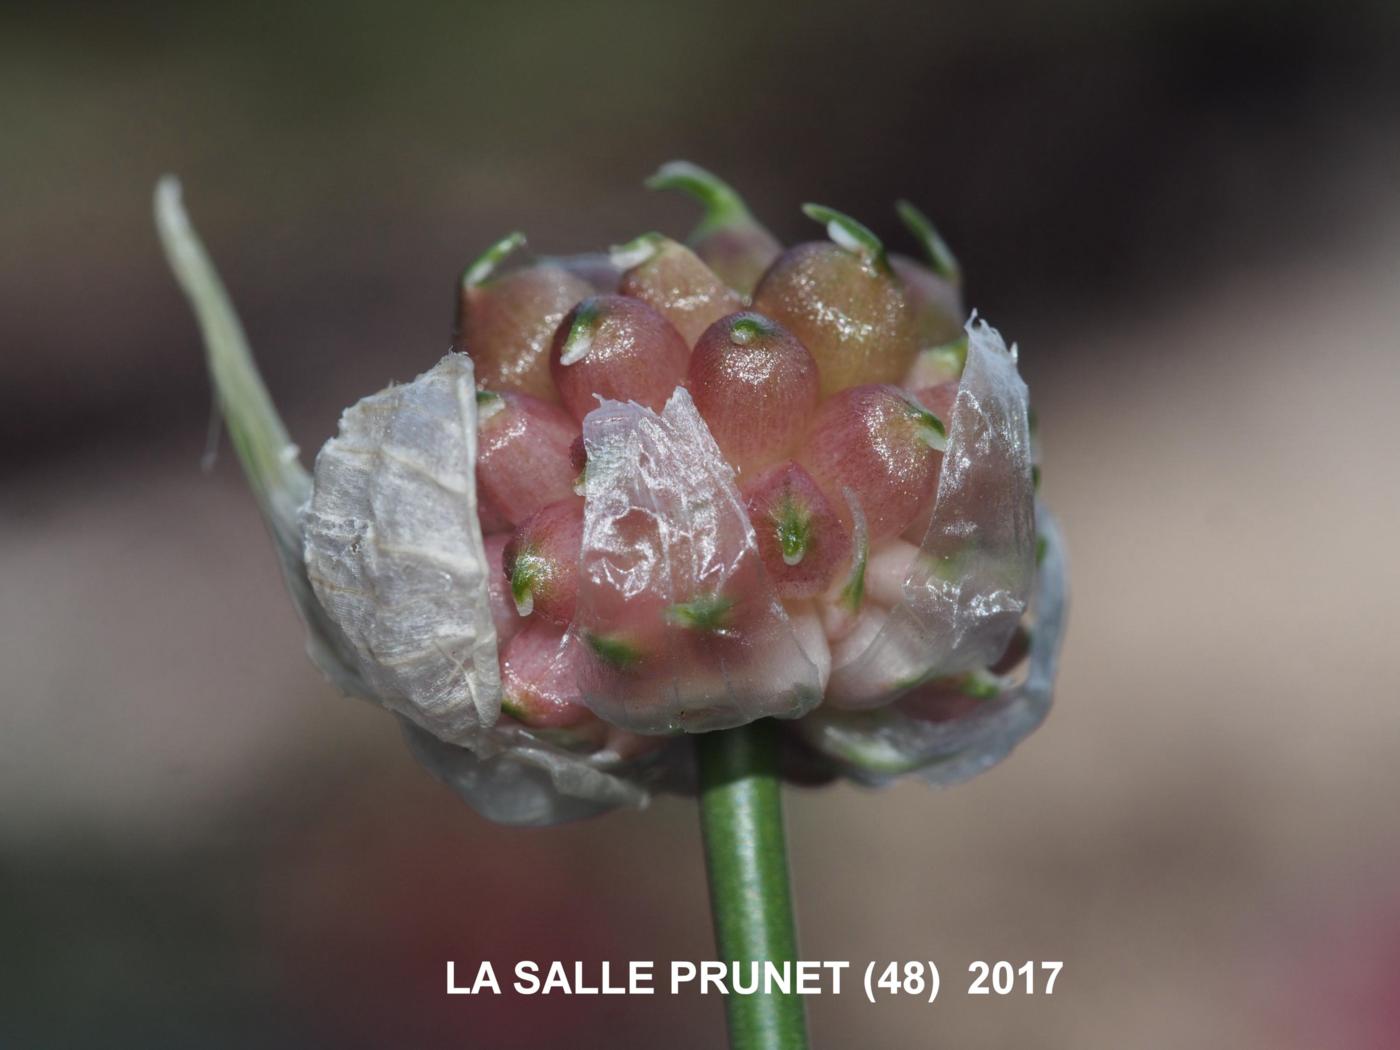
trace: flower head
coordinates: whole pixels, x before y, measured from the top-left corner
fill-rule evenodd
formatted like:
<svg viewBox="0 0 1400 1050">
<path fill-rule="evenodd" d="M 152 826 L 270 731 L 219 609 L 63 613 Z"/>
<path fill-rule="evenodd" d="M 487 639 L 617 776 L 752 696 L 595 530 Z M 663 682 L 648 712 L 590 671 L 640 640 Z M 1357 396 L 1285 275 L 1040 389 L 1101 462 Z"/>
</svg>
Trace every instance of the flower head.
<svg viewBox="0 0 1400 1050">
<path fill-rule="evenodd" d="M 963 318 L 958 265 L 922 212 L 899 206 L 931 265 L 890 253 L 866 225 L 822 205 L 805 208 L 828 236 L 784 250 L 730 188 L 693 164 L 667 164 L 648 184 L 697 196 L 706 214 L 686 243 L 647 233 L 601 256 L 529 260 L 520 234 L 506 236 L 464 271 L 452 350 L 416 378 L 367 397 L 347 410 L 307 476 L 260 381 L 233 311 L 168 179 L 157 190 L 157 220 L 170 259 L 200 318 L 218 401 L 272 534 L 317 663 L 339 687 L 398 713 L 416 756 L 490 818 L 540 824 L 643 801 L 652 788 L 684 790 L 692 775 L 680 737 L 774 717 L 786 725 L 793 778 L 809 781 L 838 773 L 873 782 L 915 770 L 936 783 L 960 779 L 997 761 L 1046 714 L 1064 612 L 1064 571 L 1055 527 L 1037 507 L 1027 394 L 1011 350 L 984 321 Z"/>
</svg>

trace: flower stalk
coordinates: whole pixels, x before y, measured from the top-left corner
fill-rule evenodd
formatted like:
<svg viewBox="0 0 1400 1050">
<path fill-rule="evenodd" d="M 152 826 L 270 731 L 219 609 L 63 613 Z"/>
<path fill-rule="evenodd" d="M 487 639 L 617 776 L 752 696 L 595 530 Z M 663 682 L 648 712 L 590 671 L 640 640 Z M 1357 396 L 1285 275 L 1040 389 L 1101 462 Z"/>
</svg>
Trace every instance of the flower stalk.
<svg viewBox="0 0 1400 1050">
<path fill-rule="evenodd" d="M 766 718 L 735 729 L 696 735 L 701 819 L 717 949 L 721 960 L 731 965 L 797 962 L 796 939 L 783 825 L 778 764 L 779 737 L 776 725 Z M 760 992 L 745 996 L 730 994 L 725 998 L 731 1050 L 804 1050 L 808 1047 L 804 1004 L 798 995 Z"/>
</svg>

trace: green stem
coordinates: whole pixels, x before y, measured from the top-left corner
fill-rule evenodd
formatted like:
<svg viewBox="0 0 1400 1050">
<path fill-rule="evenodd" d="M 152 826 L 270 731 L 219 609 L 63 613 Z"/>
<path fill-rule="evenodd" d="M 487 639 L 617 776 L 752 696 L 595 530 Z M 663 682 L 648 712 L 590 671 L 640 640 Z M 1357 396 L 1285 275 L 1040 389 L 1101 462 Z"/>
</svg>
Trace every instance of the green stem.
<svg viewBox="0 0 1400 1050">
<path fill-rule="evenodd" d="M 796 962 L 796 940 L 781 809 L 777 727 L 766 720 L 735 729 L 696 736 L 699 769 L 701 818 L 717 947 L 722 961 L 742 964 L 748 984 L 747 966 L 752 962 Z M 807 1050 L 804 1005 L 796 994 L 764 994 L 726 996 L 730 1045 L 735 1050 Z"/>
</svg>

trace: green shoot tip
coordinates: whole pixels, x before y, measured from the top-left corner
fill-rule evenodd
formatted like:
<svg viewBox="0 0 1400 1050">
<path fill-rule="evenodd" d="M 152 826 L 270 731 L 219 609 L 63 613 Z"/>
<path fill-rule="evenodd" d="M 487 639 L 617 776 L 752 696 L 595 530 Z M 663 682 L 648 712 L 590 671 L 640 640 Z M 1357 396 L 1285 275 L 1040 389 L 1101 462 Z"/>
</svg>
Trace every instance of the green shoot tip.
<svg viewBox="0 0 1400 1050">
<path fill-rule="evenodd" d="M 834 243 L 865 258 L 881 270 L 888 270 L 888 262 L 883 244 L 876 234 L 858 220 L 823 205 L 809 203 L 803 205 L 802 210 L 807 217 L 824 225 L 828 236 Z"/>
<path fill-rule="evenodd" d="M 962 276 L 960 264 L 929 218 L 907 199 L 896 202 L 896 211 L 904 224 L 921 244 L 933 270 L 941 277 L 955 285 L 961 284 Z"/>
<path fill-rule="evenodd" d="M 662 234 L 655 232 L 650 232 L 640 236 L 625 244 L 611 247 L 609 251 L 609 257 L 613 266 L 622 271 L 627 271 L 645 263 L 658 254 L 669 239 Z"/>
<path fill-rule="evenodd" d="M 463 273 L 463 284 L 468 288 L 476 288 L 495 275 L 501 264 L 506 258 L 526 244 L 526 237 L 522 232 L 514 231 L 499 240 L 490 247 Z"/>
<path fill-rule="evenodd" d="M 688 161 L 676 160 L 664 164 L 643 183 L 647 188 L 655 190 L 678 190 L 696 199 L 704 209 L 704 215 L 695 235 L 721 227 L 752 223 L 752 217 L 744 201 L 733 188 L 710 172 Z"/>
</svg>

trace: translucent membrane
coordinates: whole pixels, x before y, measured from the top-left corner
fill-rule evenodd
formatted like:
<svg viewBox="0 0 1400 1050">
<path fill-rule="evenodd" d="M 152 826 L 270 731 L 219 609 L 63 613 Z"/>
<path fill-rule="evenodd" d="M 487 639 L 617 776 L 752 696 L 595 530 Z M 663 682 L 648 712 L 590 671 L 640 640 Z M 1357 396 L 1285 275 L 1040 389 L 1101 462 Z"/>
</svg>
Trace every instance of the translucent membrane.
<svg viewBox="0 0 1400 1050">
<path fill-rule="evenodd" d="M 824 707 L 796 725 L 803 739 L 823 756 L 838 763 L 842 771 L 856 779 L 875 785 L 915 770 L 933 785 L 947 785 L 965 780 L 999 762 L 1043 721 L 1050 707 L 1067 607 L 1067 574 L 1061 538 L 1053 520 L 1042 508 L 1037 515 L 1044 545 L 1028 617 L 1030 648 L 1025 666 L 1006 676 L 982 676 L 982 687 L 974 690 L 956 682 L 936 682 L 917 688 L 892 705 L 869 711 L 846 712 Z"/>
<path fill-rule="evenodd" d="M 808 712 L 820 699 L 821 683 L 817 667 L 803 649 L 762 565 L 753 531 L 731 472 L 684 389 L 677 389 L 660 414 L 634 404 L 605 402 L 583 422 L 588 459 L 584 533 L 575 629 L 589 651 L 581 684 L 585 700 L 603 719 L 634 732 L 659 733 L 727 728 L 764 716 L 795 717 Z"/>
<path fill-rule="evenodd" d="M 414 758 L 485 818 L 504 825 L 547 826 L 587 817 L 621 807 L 642 807 L 648 800 L 647 780 L 654 779 L 649 768 L 623 762 L 609 749 L 591 754 L 579 754 L 549 740 L 546 732 L 506 723 L 476 732 L 469 747 L 457 746 L 439 739 L 406 719 L 402 722 L 404 734 Z"/>
<path fill-rule="evenodd" d="M 978 321 L 971 326 L 968 358 L 954 407 L 931 524 L 903 586 L 903 599 L 890 608 L 884 623 L 859 653 L 834 662 L 827 703 L 849 708 L 874 707 L 929 678 L 946 676 L 988 666 L 1002 653 L 1025 609 L 1034 576 L 1035 524 L 1026 388 L 998 332 Z"/>
<path fill-rule="evenodd" d="M 342 415 L 339 434 L 325 445 L 316 460 L 313 491 L 304 519 L 305 567 L 316 596 L 357 656 L 357 667 L 373 697 L 445 740 L 464 742 L 478 726 L 494 723 L 501 704 L 496 642 L 487 583 L 488 563 L 475 506 L 476 394 L 470 360 L 451 353 L 428 373 L 360 401 Z"/>
</svg>

